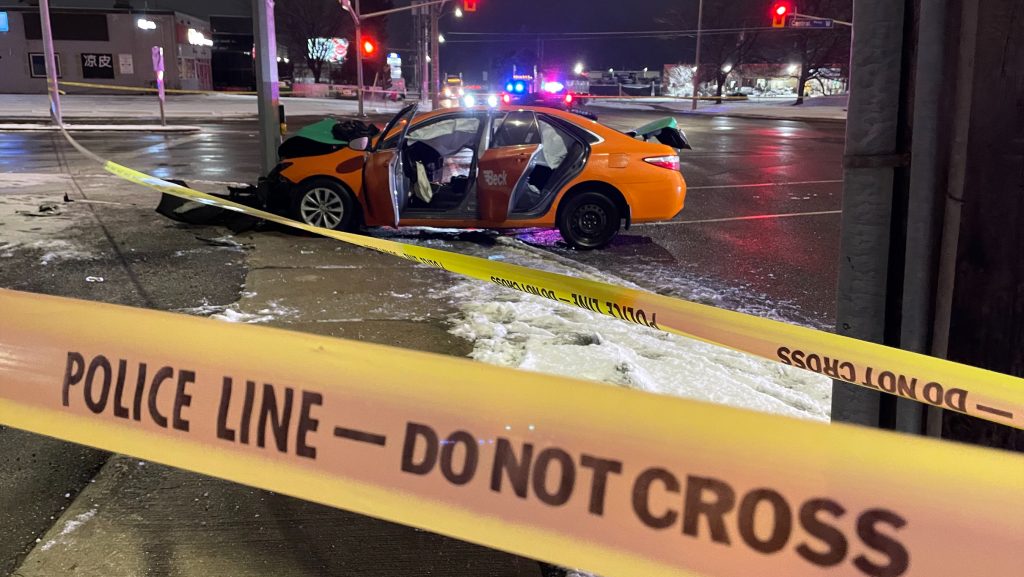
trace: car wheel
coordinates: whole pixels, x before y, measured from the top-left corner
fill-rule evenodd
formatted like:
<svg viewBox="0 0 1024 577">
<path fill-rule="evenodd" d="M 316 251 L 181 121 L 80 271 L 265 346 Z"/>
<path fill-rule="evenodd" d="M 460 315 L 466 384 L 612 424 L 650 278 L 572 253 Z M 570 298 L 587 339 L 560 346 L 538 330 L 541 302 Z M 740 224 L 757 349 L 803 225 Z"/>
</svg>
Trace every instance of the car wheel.
<svg viewBox="0 0 1024 577">
<path fill-rule="evenodd" d="M 356 214 L 357 206 L 354 197 L 343 185 L 328 179 L 315 179 L 299 185 L 293 194 L 291 214 L 292 218 L 308 225 L 336 230 L 349 231 L 353 230 L 357 222 Z"/>
<path fill-rule="evenodd" d="M 600 249 L 609 244 L 620 228 L 621 216 L 618 207 L 608 196 L 595 192 L 586 192 L 570 198 L 559 213 L 558 226 L 563 239 L 574 248 L 582 250 Z"/>
</svg>

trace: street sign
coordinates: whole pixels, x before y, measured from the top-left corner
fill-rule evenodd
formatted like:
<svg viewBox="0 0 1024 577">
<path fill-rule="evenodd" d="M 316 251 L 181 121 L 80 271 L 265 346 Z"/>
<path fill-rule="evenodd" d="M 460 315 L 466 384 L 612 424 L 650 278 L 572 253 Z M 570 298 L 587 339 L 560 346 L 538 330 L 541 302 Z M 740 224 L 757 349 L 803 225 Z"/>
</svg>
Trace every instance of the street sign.
<svg viewBox="0 0 1024 577">
<path fill-rule="evenodd" d="M 810 18 L 792 17 L 789 21 L 788 26 L 792 28 L 830 29 L 833 28 L 834 23 L 832 19 L 818 18 Z"/>
</svg>

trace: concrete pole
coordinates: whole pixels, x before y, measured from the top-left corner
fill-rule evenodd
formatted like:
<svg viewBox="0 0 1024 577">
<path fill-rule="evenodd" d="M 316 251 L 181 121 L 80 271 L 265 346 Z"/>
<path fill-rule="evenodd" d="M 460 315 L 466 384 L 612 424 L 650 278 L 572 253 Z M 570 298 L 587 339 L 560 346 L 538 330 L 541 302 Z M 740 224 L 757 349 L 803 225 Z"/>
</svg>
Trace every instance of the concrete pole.
<svg viewBox="0 0 1024 577">
<path fill-rule="evenodd" d="M 254 0 L 254 34 L 256 54 L 256 71 L 260 137 L 261 166 L 263 174 L 268 174 L 277 163 L 277 149 L 280 143 L 279 92 L 274 12 L 274 0 Z"/>
<path fill-rule="evenodd" d="M 703 0 L 700 0 L 698 10 L 697 36 L 696 41 L 695 67 L 693 75 L 693 97 L 691 110 L 697 110 L 697 99 L 700 74 L 701 54 L 702 25 L 703 11 Z"/>
<path fill-rule="evenodd" d="M 46 67 L 51 116 L 56 125 L 63 126 L 62 114 L 60 102 L 55 53 L 53 43 L 48 0 L 40 0 L 40 10 L 45 62 Z"/>
<path fill-rule="evenodd" d="M 905 51 L 912 48 L 904 37 L 905 2 L 889 0 L 858 0 L 854 5 L 854 24 L 844 173 L 837 308 L 837 333 L 867 341 L 899 346 L 900 323 L 899 306 L 906 240 L 892 233 L 901 229 L 905 212 L 906 160 L 901 141 L 901 121 L 906 109 L 905 95 L 893 88 L 904 85 L 904 74 L 913 74 L 903 67 Z M 897 406 L 895 397 L 837 381 L 833 387 L 832 420 L 889 429 L 895 428 Z"/>
<path fill-rule="evenodd" d="M 432 93 L 431 97 L 432 109 L 437 110 L 440 104 L 440 92 L 441 88 L 440 77 L 439 54 L 439 30 L 438 23 L 444 4 L 437 5 L 430 6 L 430 31 L 431 53 Z"/>
</svg>

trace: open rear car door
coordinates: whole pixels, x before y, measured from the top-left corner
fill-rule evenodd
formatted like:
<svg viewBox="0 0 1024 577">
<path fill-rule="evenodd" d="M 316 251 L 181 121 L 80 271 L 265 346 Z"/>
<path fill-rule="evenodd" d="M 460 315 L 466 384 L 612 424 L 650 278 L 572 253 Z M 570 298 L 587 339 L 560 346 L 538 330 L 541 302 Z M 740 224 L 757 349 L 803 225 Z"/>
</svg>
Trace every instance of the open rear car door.
<svg viewBox="0 0 1024 577">
<path fill-rule="evenodd" d="M 396 171 L 401 166 L 400 157 L 405 139 L 417 110 L 417 103 L 404 108 L 390 120 L 368 153 L 368 159 L 364 165 L 363 182 L 364 194 L 370 221 L 398 225 L 403 198 L 405 191 Z"/>
<path fill-rule="evenodd" d="M 481 221 L 489 223 L 500 223 L 506 221 L 514 203 L 528 184 L 527 177 L 536 163 L 538 153 L 541 149 L 541 144 L 521 144 L 487 149 L 478 161 L 477 183 L 479 215 Z"/>
</svg>

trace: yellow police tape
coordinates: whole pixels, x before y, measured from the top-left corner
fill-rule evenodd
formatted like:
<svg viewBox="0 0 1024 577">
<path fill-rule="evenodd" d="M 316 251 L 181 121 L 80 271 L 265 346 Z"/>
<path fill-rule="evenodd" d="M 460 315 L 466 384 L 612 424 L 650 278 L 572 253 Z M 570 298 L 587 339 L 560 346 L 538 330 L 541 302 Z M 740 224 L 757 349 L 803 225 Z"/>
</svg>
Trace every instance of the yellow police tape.
<svg viewBox="0 0 1024 577">
<path fill-rule="evenodd" d="M 831 377 L 849 383 L 1024 430 L 1024 379 L 860 340 L 642 291 L 440 250 L 314 227 L 171 183 L 106 160 L 104 169 L 122 178 L 182 198 L 228 209 L 421 263 L 644 326 L 691 337 Z"/>
<path fill-rule="evenodd" d="M 161 312 L 0 290 L 0 423 L 434 531 L 503 550 L 612 577 L 708 574 L 725 577 L 854 575 L 863 577 L 1017 575 L 1024 566 L 1024 456 L 846 425 L 827 425 L 395 348 Z"/>
</svg>

